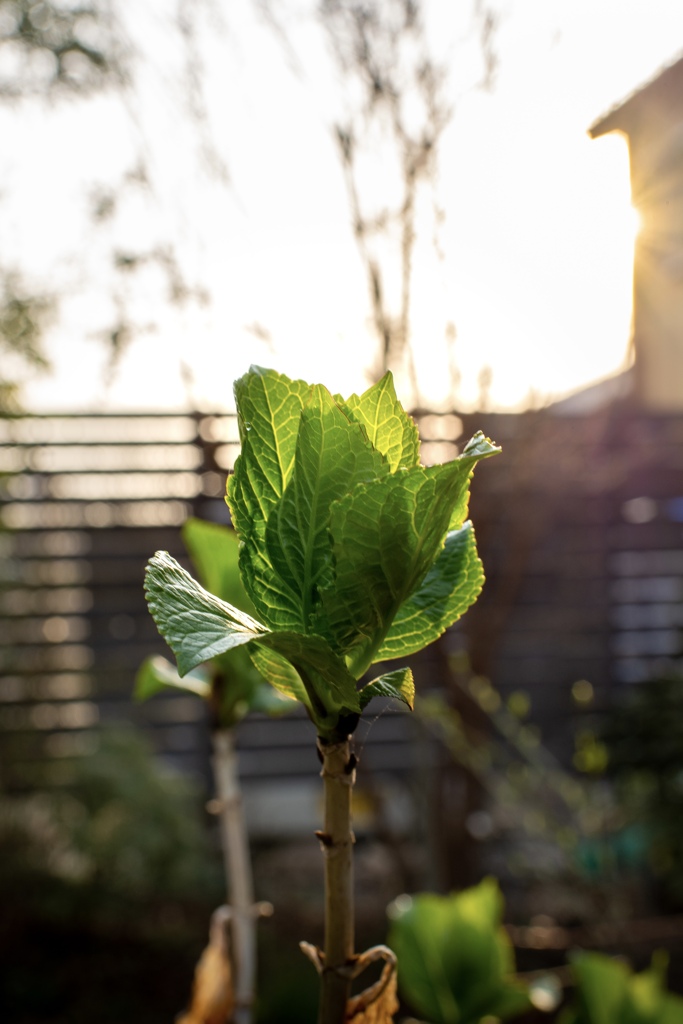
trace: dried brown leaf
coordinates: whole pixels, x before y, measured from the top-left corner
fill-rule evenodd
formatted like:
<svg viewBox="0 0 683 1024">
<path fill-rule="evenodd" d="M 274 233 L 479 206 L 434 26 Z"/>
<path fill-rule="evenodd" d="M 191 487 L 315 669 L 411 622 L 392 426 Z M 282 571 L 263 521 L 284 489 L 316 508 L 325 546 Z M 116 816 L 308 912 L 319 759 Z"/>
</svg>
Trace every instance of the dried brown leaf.
<svg viewBox="0 0 683 1024">
<path fill-rule="evenodd" d="M 230 914 L 228 907 L 220 907 L 212 916 L 209 942 L 196 965 L 191 1006 L 187 1012 L 177 1019 L 176 1024 L 230 1024 L 234 1010 L 234 996 L 227 924 Z"/>
<path fill-rule="evenodd" d="M 363 1007 L 356 1007 L 355 1013 L 353 1008 L 356 999 L 350 1000 L 347 1011 L 347 1019 L 350 1024 L 393 1024 L 395 1014 L 399 1008 L 399 1004 L 396 994 L 397 981 L 395 969 L 391 969 L 391 975 L 383 989 L 373 1000 Z"/>
<path fill-rule="evenodd" d="M 346 1017 L 348 1024 L 393 1024 L 395 1013 L 400 1009 L 396 993 L 397 983 L 396 956 L 386 946 L 377 946 L 358 957 L 355 973 L 357 977 L 369 964 L 380 959 L 385 961 L 380 979 L 348 1002 Z"/>
</svg>

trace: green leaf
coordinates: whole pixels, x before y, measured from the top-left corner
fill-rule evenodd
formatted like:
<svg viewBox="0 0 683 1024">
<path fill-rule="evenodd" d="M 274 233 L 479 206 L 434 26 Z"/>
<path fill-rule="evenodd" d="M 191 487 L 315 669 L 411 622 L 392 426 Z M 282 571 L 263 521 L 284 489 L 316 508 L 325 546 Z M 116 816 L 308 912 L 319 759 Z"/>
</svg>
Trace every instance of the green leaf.
<svg viewBox="0 0 683 1024">
<path fill-rule="evenodd" d="M 196 518 L 189 518 L 182 527 L 181 533 L 186 547 L 197 570 L 200 582 L 208 591 L 223 600 L 251 614 L 254 609 L 241 581 L 239 567 L 239 542 L 234 530 L 226 526 Z"/>
<path fill-rule="evenodd" d="M 417 652 L 435 640 L 473 604 L 481 590 L 484 582 L 483 568 L 477 553 L 474 530 L 468 521 L 462 528 L 448 533 L 442 550 L 420 585 L 401 606 L 377 655 L 377 660 L 390 660 Z"/>
<path fill-rule="evenodd" d="M 267 585 L 273 572 L 265 548 L 265 529 L 269 515 L 282 496 L 293 469 L 301 411 L 311 389 L 304 381 L 294 381 L 271 370 L 252 367 L 250 371 L 237 381 L 234 387 L 242 448 L 235 464 L 235 471 L 228 480 L 227 495 L 232 521 L 242 545 L 240 560 L 243 581 L 259 614 L 272 626 L 268 614 L 268 603 L 263 607 L 259 600 L 259 583 Z"/>
<path fill-rule="evenodd" d="M 316 624 L 318 631 L 333 638 L 343 651 L 358 645 L 352 657 L 352 671 L 358 678 L 373 661 L 401 605 L 424 579 L 442 547 L 454 508 L 465 502 L 473 462 L 470 458 L 428 468 L 417 467 L 365 484 L 361 484 L 332 506 L 330 523 L 336 566 L 336 579 L 333 587 L 321 593 L 323 609 Z"/>
<path fill-rule="evenodd" d="M 388 476 L 388 465 L 380 453 L 371 447 L 359 425 L 351 422 L 323 386 L 315 386 L 301 414 L 294 469 L 282 498 L 269 517 L 266 530 L 266 544 L 269 563 L 278 578 L 274 586 L 260 588 L 258 606 L 267 611 L 267 619 L 274 627 L 308 633 L 320 589 L 333 584 L 332 552 L 328 532 L 330 506 L 361 482 Z"/>
<path fill-rule="evenodd" d="M 394 905 L 396 909 L 388 940 L 400 963 L 399 983 L 404 997 L 419 1014 L 435 1024 L 477 1024 L 486 1016 L 505 1018 L 516 1015 L 529 1006 L 524 987 L 513 975 L 514 967 L 510 942 L 501 924 L 502 902 L 495 880 L 487 879 L 474 888 L 445 897 L 423 893 L 411 899 L 403 897 Z"/>
<path fill-rule="evenodd" d="M 180 689 L 198 695 L 206 700 L 210 694 L 210 683 L 204 672 L 195 671 L 181 679 L 175 666 L 162 656 L 157 655 L 145 659 L 138 670 L 135 681 L 134 699 L 138 701 L 145 701 L 168 687 Z"/>
<path fill-rule="evenodd" d="M 283 657 L 274 651 L 255 643 L 249 646 L 248 651 L 250 657 L 255 666 L 268 683 L 286 697 L 297 700 L 309 707 L 310 703 L 304 686 L 299 675 L 292 665 Z"/>
<path fill-rule="evenodd" d="M 420 442 L 416 424 L 403 409 L 396 396 L 391 372 L 387 372 L 379 381 L 364 392 L 360 397 L 354 394 L 345 402 L 340 402 L 353 418 L 363 426 L 372 445 L 386 457 L 392 473 L 400 467 L 409 468 L 419 465 Z"/>
<path fill-rule="evenodd" d="M 334 716 L 338 712 L 361 712 L 355 680 L 348 670 L 343 660 L 337 656 L 325 639 L 314 634 L 304 635 L 289 631 L 276 631 L 259 638 L 261 645 L 268 647 L 284 657 L 296 670 L 304 683 L 316 721 L 321 717 L 321 704 L 326 714 Z"/>
<path fill-rule="evenodd" d="M 401 902 L 406 908 L 392 921 L 387 941 L 391 948 L 396 954 L 400 965 L 399 984 L 402 997 L 422 1016 L 434 1024 L 458 1024 L 460 1018 L 458 1006 L 450 985 L 441 954 L 442 939 L 447 921 L 443 897 L 425 893 L 412 898 L 401 897 Z"/>
<path fill-rule="evenodd" d="M 412 711 L 414 705 L 415 689 L 412 671 L 408 668 L 402 668 L 382 675 L 365 685 L 359 692 L 361 710 L 365 708 L 371 699 L 378 696 L 395 698 L 403 701 Z"/>
<path fill-rule="evenodd" d="M 212 659 L 212 665 L 223 679 L 221 708 L 217 709 L 221 724 L 225 727 L 233 726 L 247 711 L 258 711 L 271 715 L 286 714 L 294 706 L 291 697 L 282 696 L 263 679 L 249 660 L 243 648 L 235 648 L 225 654 Z M 142 663 L 136 677 L 134 696 L 136 700 L 143 701 L 168 688 L 179 689 L 196 695 L 206 700 L 211 696 L 212 686 L 208 673 L 199 669 L 194 669 L 183 678 L 179 676 L 177 668 L 162 656 L 153 656 Z M 244 654 L 246 666 L 240 657 Z"/>
<path fill-rule="evenodd" d="M 266 520 L 269 509 L 281 497 L 293 469 L 300 414 L 312 387 L 302 380 L 293 380 L 272 370 L 252 366 L 249 372 L 235 382 L 234 391 L 238 415 L 238 423 L 243 453 L 246 446 L 249 453 L 248 458 L 238 457 L 234 477 L 243 476 L 249 483 L 263 511 L 261 519 Z"/>
<path fill-rule="evenodd" d="M 654 954 L 651 967 L 635 975 L 627 964 L 597 953 L 580 953 L 571 958 L 576 982 L 575 1006 L 567 1013 L 567 1021 L 574 1021 L 578 1024 L 612 1024 L 615 1020 L 622 1024 L 675 1024 L 683 1019 L 683 999 L 666 991 L 665 980 L 666 955 Z"/>
<path fill-rule="evenodd" d="M 157 552 L 148 564 L 145 577 L 145 590 L 151 613 L 161 633 L 176 655 L 180 674 L 184 675 L 198 664 L 245 644 L 256 642 L 285 657 L 302 677 L 311 710 L 317 725 L 324 731 L 332 730 L 340 713 L 361 712 L 355 681 L 340 658 L 334 653 L 325 639 L 314 635 L 303 635 L 288 631 L 272 631 L 238 609 L 208 593 L 167 552 Z"/>
<path fill-rule="evenodd" d="M 256 620 L 204 590 L 167 552 L 159 551 L 149 560 L 145 574 L 145 591 L 150 611 L 160 632 L 175 654 L 181 676 L 185 676 L 195 666 L 235 647 L 263 637 L 270 631 Z"/>
<path fill-rule="evenodd" d="M 515 1016 L 529 1006 L 526 987 L 514 977 L 514 956 L 512 944 L 502 925 L 503 899 L 496 880 L 488 878 L 477 886 L 466 890 L 453 897 L 449 922 L 444 937 L 444 963 L 459 1004 L 463 1022 L 478 1022 L 484 1015 Z"/>
</svg>

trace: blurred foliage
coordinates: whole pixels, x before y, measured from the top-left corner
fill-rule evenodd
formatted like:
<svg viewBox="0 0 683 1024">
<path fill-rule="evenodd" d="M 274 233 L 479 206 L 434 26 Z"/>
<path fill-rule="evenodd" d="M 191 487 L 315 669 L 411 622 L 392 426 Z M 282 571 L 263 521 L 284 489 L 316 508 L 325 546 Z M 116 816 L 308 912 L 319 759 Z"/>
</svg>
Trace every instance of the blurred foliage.
<svg viewBox="0 0 683 1024">
<path fill-rule="evenodd" d="M 188 780 L 164 769 L 153 757 L 145 741 L 126 726 L 103 728 L 97 753 L 78 761 L 73 783 L 64 789 L 0 798 L 0 890 L 5 920 L 32 916 L 71 926 L 77 924 L 149 935 L 163 923 L 164 928 L 182 927 L 190 906 L 218 903 L 221 891 L 221 872 L 217 850 L 213 850 L 199 812 L 200 794 Z"/>
<path fill-rule="evenodd" d="M 413 897 L 401 896 L 388 908 L 392 920 L 388 940 L 399 961 L 399 984 L 402 995 L 417 1012 L 434 1024 L 478 1024 L 484 1017 L 502 1020 L 519 1015 L 530 1006 L 526 986 L 514 976 L 515 967 L 513 947 L 502 925 L 503 899 L 494 879 L 485 879 L 480 885 L 456 894 L 445 896 L 424 893 Z"/>
<path fill-rule="evenodd" d="M 0 0 L 0 100 L 29 111 L 46 102 L 53 104 L 64 100 L 97 101 L 105 91 L 114 98 L 130 127 L 138 154 L 136 164 L 117 182 L 81 182 L 85 192 L 90 194 L 90 222 L 99 229 L 84 251 L 70 253 L 70 233 L 65 238 L 53 279 L 57 279 L 69 256 L 80 262 L 85 277 L 91 276 L 100 298 L 94 305 L 96 322 L 86 333 L 107 346 L 109 358 L 104 380 L 110 379 L 122 353 L 133 339 L 154 329 L 149 321 L 150 289 L 161 292 L 160 301 L 184 307 L 191 303 L 202 306 L 208 302 L 206 288 L 189 279 L 177 243 L 155 223 L 145 239 L 140 229 L 139 202 L 132 235 L 127 207 L 140 198 L 130 192 L 133 185 L 158 198 L 156 176 L 149 172 L 149 134 L 141 123 L 141 105 L 133 101 L 145 73 L 158 73 L 155 42 L 135 34 L 135 27 L 146 22 L 131 17 L 135 7 L 112 0 Z M 180 96 L 177 106 L 200 140 L 202 166 L 210 160 L 214 177 L 220 161 L 208 127 L 204 88 L 204 66 L 195 39 L 204 9 L 210 6 L 205 0 L 181 0 L 161 16 L 179 37 L 182 69 L 174 71 Z M 39 343 L 48 326 L 44 296 L 21 291 L 22 309 L 5 299 L 0 313 L 10 334 L 17 325 L 8 321 L 18 313 L 33 330 L 31 350 L 24 344 L 20 373 L 3 368 L 0 378 L 0 414 L 20 411 L 21 382 L 28 372 L 45 368 Z M 68 298 L 63 283 L 47 301 L 52 312 Z M 47 166 L 44 192 L 53 193 L 60 183 Z M 93 273 L 101 262 L 103 246 L 107 249 L 104 285 Z M 14 288 L 16 276 L 0 270 L 0 287 Z M 37 253 L 28 252 L 21 271 L 31 271 Z M 6 347 L 6 326 L 0 324 L 0 359 Z M 76 157 L 68 187 L 82 174 Z M 53 195 L 56 205 L 73 200 L 62 193 Z M 79 213 L 74 209 L 74 225 Z"/>
<path fill-rule="evenodd" d="M 540 730 L 530 719 L 534 709 L 528 694 L 519 690 L 503 697 L 487 677 L 472 674 L 466 654 L 451 655 L 451 688 L 446 697 L 433 695 L 417 698 L 415 711 L 421 722 L 446 748 L 468 785 L 473 784 L 475 800 L 467 806 L 463 832 L 453 832 L 452 840 L 474 842 L 470 860 L 477 868 L 495 875 L 508 887 L 514 920 L 541 914 L 569 926 L 582 924 L 590 927 L 606 920 L 618 922 L 650 914 L 654 909 L 648 857 L 651 846 L 651 827 L 643 807 L 633 802 L 629 794 L 598 770 L 576 772 L 559 761 L 545 746 Z M 570 690 L 580 716 L 574 768 L 588 767 L 586 753 L 601 755 L 591 759 L 590 768 L 605 764 L 605 743 L 586 725 L 593 719 L 584 714 L 593 697 L 593 687 L 581 679 Z M 439 835 L 448 827 L 439 825 Z"/>
<path fill-rule="evenodd" d="M 571 877 L 576 881 L 599 873 L 595 855 L 584 856 L 585 851 L 619 833 L 628 820 L 604 781 L 579 777 L 564 768 L 543 744 L 539 729 L 528 721 L 532 708 L 528 693 L 515 691 L 504 700 L 489 679 L 466 672 L 456 656 L 453 660 L 453 683 L 457 687 L 459 707 L 453 707 L 440 696 L 417 698 L 415 711 L 456 761 L 482 785 L 486 805 L 467 825 L 476 839 L 495 839 L 498 844 L 508 838 L 514 849 L 507 849 L 508 865 L 517 874 L 539 878 L 544 872 Z M 525 856 L 521 838 L 532 844 Z M 478 713 L 478 718 L 467 709 L 471 704 Z M 539 849 L 545 847 L 545 854 L 540 858 Z"/>
<path fill-rule="evenodd" d="M 0 795 L 0 960 L 0 1019 L 19 1024 L 69 1024 L 168 1023 L 185 1002 L 196 958 L 205 941 L 207 917 L 223 896 L 220 859 L 202 820 L 200 789 L 155 761 L 146 743 L 129 726 L 103 728 L 98 751 L 76 763 L 76 774 L 68 788 L 22 795 Z"/>
<path fill-rule="evenodd" d="M 679 1024 L 683 1019 L 683 999 L 666 991 L 666 977 L 667 957 L 665 953 L 655 954 L 650 968 L 635 975 L 625 963 L 594 953 L 579 953 L 573 959 L 573 972 L 576 984 L 575 1004 L 561 1015 L 559 1024 Z"/>
<path fill-rule="evenodd" d="M 126 47 L 111 5 L 107 0 L 91 0 L 87 3 L 76 0 L 2 0 L 0 8 L 0 99 L 14 99 L 37 95 L 90 94 L 111 84 L 121 84 L 125 79 Z"/>
<path fill-rule="evenodd" d="M 53 319 L 55 312 L 55 300 L 49 295 L 32 293 L 15 272 L 0 273 L 0 354 L 2 365 L 0 372 L 0 415 L 7 415 L 20 411 L 18 396 L 18 382 L 25 370 L 44 371 L 49 367 L 41 345 L 44 331 Z"/>
<path fill-rule="evenodd" d="M 649 863 L 656 878 L 660 880 L 665 893 L 679 905 L 683 904 L 683 678 L 676 676 L 652 681 L 630 690 L 620 705 L 615 708 L 602 728 L 600 740 L 607 751 L 606 776 L 615 783 L 623 805 L 628 807 L 632 817 L 643 822 L 649 832 Z"/>
</svg>

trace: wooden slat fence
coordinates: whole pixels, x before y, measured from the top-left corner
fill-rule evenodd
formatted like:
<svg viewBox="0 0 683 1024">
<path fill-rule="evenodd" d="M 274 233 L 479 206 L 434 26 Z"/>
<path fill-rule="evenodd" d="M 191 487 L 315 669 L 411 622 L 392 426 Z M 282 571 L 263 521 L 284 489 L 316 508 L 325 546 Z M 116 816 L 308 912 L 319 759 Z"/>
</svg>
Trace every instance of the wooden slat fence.
<svg viewBox="0 0 683 1024">
<path fill-rule="evenodd" d="M 137 708 L 130 703 L 134 672 L 145 655 L 166 650 L 143 603 L 142 576 L 147 557 L 159 547 L 184 560 L 178 527 L 190 513 L 226 523 L 224 484 L 238 451 L 237 425 L 232 414 L 110 415 L 24 417 L 0 422 L 2 588 L 0 592 L 0 770 L 4 787 L 19 789 L 67 780 L 73 759 L 93 749 L 101 723 L 123 717 L 144 724 L 161 754 L 186 772 L 208 773 L 207 725 L 203 706 L 191 697 L 169 695 Z M 426 461 L 442 461 L 456 454 L 458 443 L 480 428 L 504 446 L 504 455 L 478 467 L 471 506 L 489 582 L 480 601 L 448 640 L 445 650 L 467 648 L 475 672 L 489 676 L 505 695 L 517 689 L 528 692 L 544 740 L 564 761 L 571 761 L 572 730 L 586 713 L 571 696 L 577 679 L 592 683 L 598 713 L 609 707 L 614 689 L 637 683 L 680 664 L 683 653 L 683 418 L 647 417 L 619 408 L 589 417 L 559 417 L 548 411 L 518 415 L 418 414 Z M 242 767 L 246 782 L 308 776 L 316 770 L 307 721 L 297 716 L 285 721 L 250 720 L 242 729 Z M 393 713 L 377 719 L 365 754 L 369 770 L 407 775 L 419 752 L 408 716 Z M 429 687 L 444 683 L 444 647 L 427 655 L 420 672 Z"/>
</svg>

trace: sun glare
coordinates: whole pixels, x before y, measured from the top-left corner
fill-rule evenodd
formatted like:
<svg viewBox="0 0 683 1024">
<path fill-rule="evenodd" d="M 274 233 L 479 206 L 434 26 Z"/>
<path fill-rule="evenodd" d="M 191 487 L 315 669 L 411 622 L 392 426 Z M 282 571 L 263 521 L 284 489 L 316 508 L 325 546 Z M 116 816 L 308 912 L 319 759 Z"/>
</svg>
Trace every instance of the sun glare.
<svg viewBox="0 0 683 1024">
<path fill-rule="evenodd" d="M 628 227 L 629 233 L 635 241 L 642 228 L 643 220 L 641 213 L 635 206 L 631 204 L 628 209 L 626 214 L 628 223 Z"/>
</svg>

